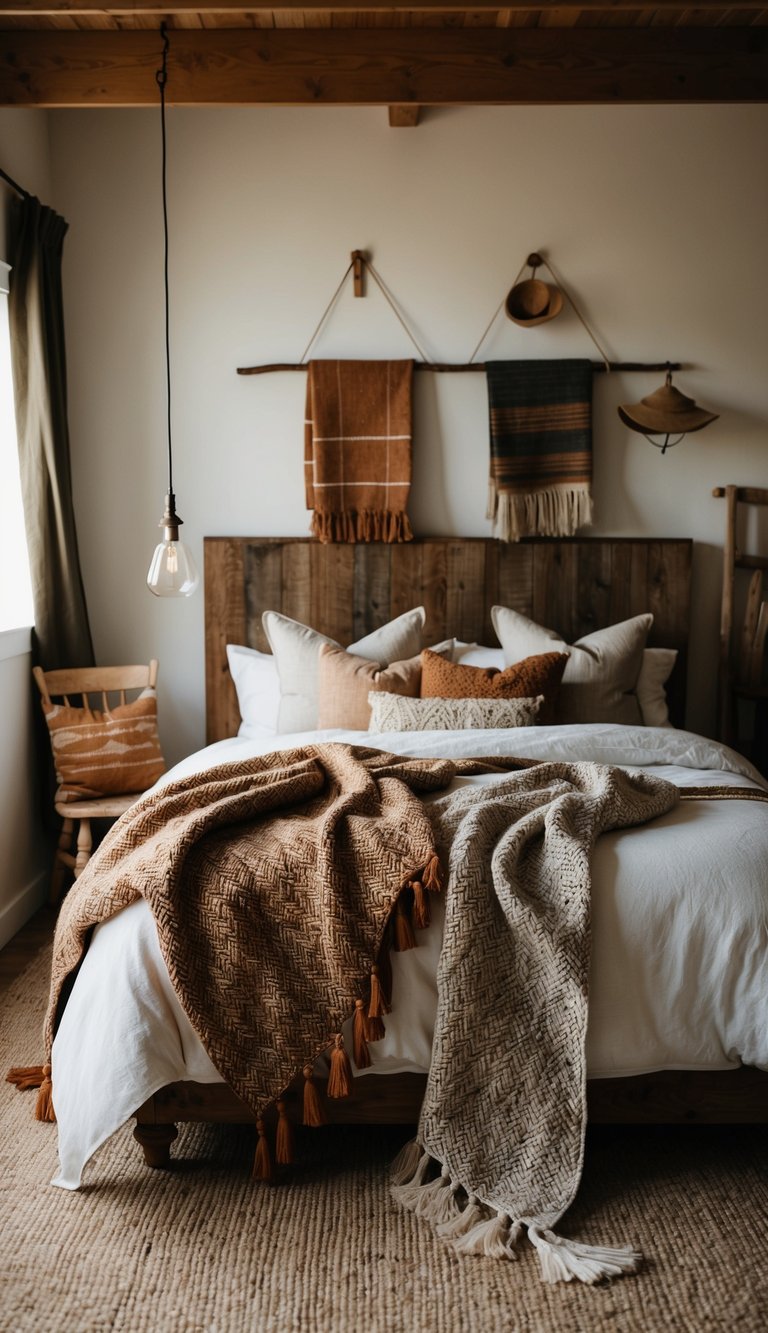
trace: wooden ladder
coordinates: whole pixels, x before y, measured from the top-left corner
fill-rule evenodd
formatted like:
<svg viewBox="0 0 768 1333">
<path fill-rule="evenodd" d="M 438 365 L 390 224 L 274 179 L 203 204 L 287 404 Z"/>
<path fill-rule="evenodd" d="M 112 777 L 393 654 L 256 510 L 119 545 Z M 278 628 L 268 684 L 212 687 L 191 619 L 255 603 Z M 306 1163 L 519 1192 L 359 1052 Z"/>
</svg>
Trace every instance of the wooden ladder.
<svg viewBox="0 0 768 1333">
<path fill-rule="evenodd" d="M 768 634 L 768 607 L 763 580 L 763 571 L 768 570 L 768 557 L 745 553 L 738 546 L 738 506 L 768 506 L 768 489 L 729 485 L 713 489 L 712 495 L 726 499 L 726 534 L 724 547 L 718 685 L 718 726 L 720 739 L 730 745 L 737 745 L 737 700 L 746 699 L 755 703 L 755 724 L 752 742 L 756 762 L 765 764 L 765 753 L 768 689 L 763 680 L 763 666 L 766 638 Z M 735 580 L 738 569 L 752 570 L 741 633 L 734 637 Z"/>
</svg>

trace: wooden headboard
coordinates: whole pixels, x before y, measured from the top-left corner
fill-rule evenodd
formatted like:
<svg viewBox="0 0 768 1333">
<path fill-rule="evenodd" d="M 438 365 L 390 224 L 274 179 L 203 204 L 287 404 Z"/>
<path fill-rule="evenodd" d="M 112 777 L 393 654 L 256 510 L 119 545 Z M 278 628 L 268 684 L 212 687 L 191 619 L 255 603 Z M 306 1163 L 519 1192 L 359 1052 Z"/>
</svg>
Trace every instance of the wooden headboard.
<svg viewBox="0 0 768 1333">
<path fill-rule="evenodd" d="M 489 618 L 492 604 L 506 605 L 555 630 L 569 643 L 592 631 L 649 610 L 655 615 L 648 645 L 678 648 L 678 663 L 667 687 L 672 722 L 684 725 L 686 667 L 692 542 L 687 539 L 538 539 L 510 545 L 483 538 L 427 538 L 404 544 L 323 545 L 307 538 L 251 538 L 213 537 L 205 539 L 206 714 L 208 743 L 237 734 L 240 719 L 235 692 L 227 666 L 226 643 L 236 643 L 269 652 L 261 621 L 262 612 L 270 608 L 310 625 L 346 645 L 415 605 L 426 606 L 426 643 L 450 636 L 491 645 L 498 643 Z"/>
</svg>

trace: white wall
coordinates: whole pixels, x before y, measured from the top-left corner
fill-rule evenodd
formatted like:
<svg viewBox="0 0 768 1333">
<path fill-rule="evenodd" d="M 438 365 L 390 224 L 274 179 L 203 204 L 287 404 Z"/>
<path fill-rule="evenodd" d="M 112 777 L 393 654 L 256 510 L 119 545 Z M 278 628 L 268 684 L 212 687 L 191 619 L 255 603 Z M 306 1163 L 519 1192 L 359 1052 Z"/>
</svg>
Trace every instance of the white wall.
<svg viewBox="0 0 768 1333">
<path fill-rule="evenodd" d="M 0 634 L 0 697 L 2 704 L 0 731 L 0 933 L 1 948 L 45 900 L 48 848 L 41 826 L 35 777 L 32 735 L 32 686 L 29 631 L 13 630 Z M 18 184 L 50 203 L 50 158 L 47 117 L 45 112 L 0 109 L 0 165 Z M 11 193 L 0 180 L 0 258 L 7 258 L 7 212 Z M 3 571 L 3 577 L 13 576 L 11 571 Z"/>
<path fill-rule="evenodd" d="M 303 534 L 308 527 L 302 492 L 303 375 L 238 378 L 236 366 L 298 358 L 353 249 L 367 247 L 431 357 L 464 361 L 530 249 L 545 248 L 614 359 L 680 359 L 694 368 L 678 377 L 679 385 L 722 418 L 664 457 L 621 426 L 614 408 L 658 387 L 660 374 L 595 379 L 596 534 L 692 536 L 696 544 L 689 724 L 706 732 L 713 724 L 723 505 L 709 494 L 717 483 L 766 484 L 768 393 L 764 363 L 768 332 L 768 179 L 764 161 L 768 106 L 673 108 L 504 108 L 428 111 L 416 130 L 390 130 L 383 109 L 172 109 L 169 114 L 172 335 L 176 493 L 189 542 L 201 558 L 203 534 Z M 155 602 L 143 586 L 165 491 L 164 381 L 158 114 L 150 111 L 91 110 L 50 113 L 56 197 L 71 226 L 64 252 L 74 481 L 85 581 L 100 661 L 160 658 L 162 732 L 171 759 L 198 746 L 203 740 L 203 601 Z M 417 378 L 415 472 L 410 510 L 416 533 L 486 535 L 487 413 L 483 376 Z M 348 288 L 315 351 L 326 356 L 409 356 L 410 344 L 378 292 L 356 302 Z M 581 356 L 594 350 L 568 308 L 559 319 L 532 331 L 500 318 L 483 352 L 498 357 Z"/>
</svg>

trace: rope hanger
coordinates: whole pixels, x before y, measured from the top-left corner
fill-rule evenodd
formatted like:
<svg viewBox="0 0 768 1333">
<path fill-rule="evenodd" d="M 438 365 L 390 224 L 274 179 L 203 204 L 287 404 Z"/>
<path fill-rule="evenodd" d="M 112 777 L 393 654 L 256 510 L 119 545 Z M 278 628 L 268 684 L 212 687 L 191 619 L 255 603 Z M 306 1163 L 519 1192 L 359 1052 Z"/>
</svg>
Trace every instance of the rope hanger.
<svg viewBox="0 0 768 1333">
<path fill-rule="evenodd" d="M 356 296 L 362 296 L 362 276 L 364 271 L 368 272 L 381 291 L 420 357 L 414 364 L 414 370 L 442 373 L 485 372 L 485 364 L 474 359 L 503 307 L 506 297 L 502 299 L 466 363 L 438 363 L 429 359 L 409 326 L 394 297 L 366 254 L 360 250 L 352 252 L 350 262 L 321 316 L 298 363 L 275 363 L 236 368 L 239 375 L 255 375 L 277 372 L 302 371 L 308 368 L 307 357 L 333 309 L 350 274 L 354 273 Z M 643 363 L 610 361 L 570 294 L 556 275 L 547 260 L 536 254 L 528 257 L 521 267 L 512 285 L 516 285 L 526 266 L 535 260 L 535 266 L 543 264 L 567 299 L 600 355 L 601 361 L 591 363 L 594 373 L 617 371 L 649 371 L 679 370 L 682 366 L 676 362 Z"/>
</svg>

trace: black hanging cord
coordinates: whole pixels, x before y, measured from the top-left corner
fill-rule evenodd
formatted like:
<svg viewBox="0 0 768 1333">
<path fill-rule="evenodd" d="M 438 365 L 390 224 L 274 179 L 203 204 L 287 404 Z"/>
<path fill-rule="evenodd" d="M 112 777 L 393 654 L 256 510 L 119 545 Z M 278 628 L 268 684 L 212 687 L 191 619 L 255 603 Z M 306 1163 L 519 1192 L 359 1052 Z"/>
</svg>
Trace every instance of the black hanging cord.
<svg viewBox="0 0 768 1333">
<path fill-rule="evenodd" d="M 25 199 L 31 198 L 30 194 L 24 189 L 7 173 L 0 167 L 0 177 L 21 197 Z"/>
<path fill-rule="evenodd" d="M 167 59 L 170 45 L 166 25 L 162 22 L 160 30 L 163 42 L 162 68 L 155 73 L 160 95 L 162 151 L 162 195 L 164 240 L 165 333 L 167 398 L 168 479 L 168 493 L 173 496 L 172 457 L 171 401 L 169 285 L 169 234 L 167 205 L 165 95 L 167 80 Z"/>
</svg>

